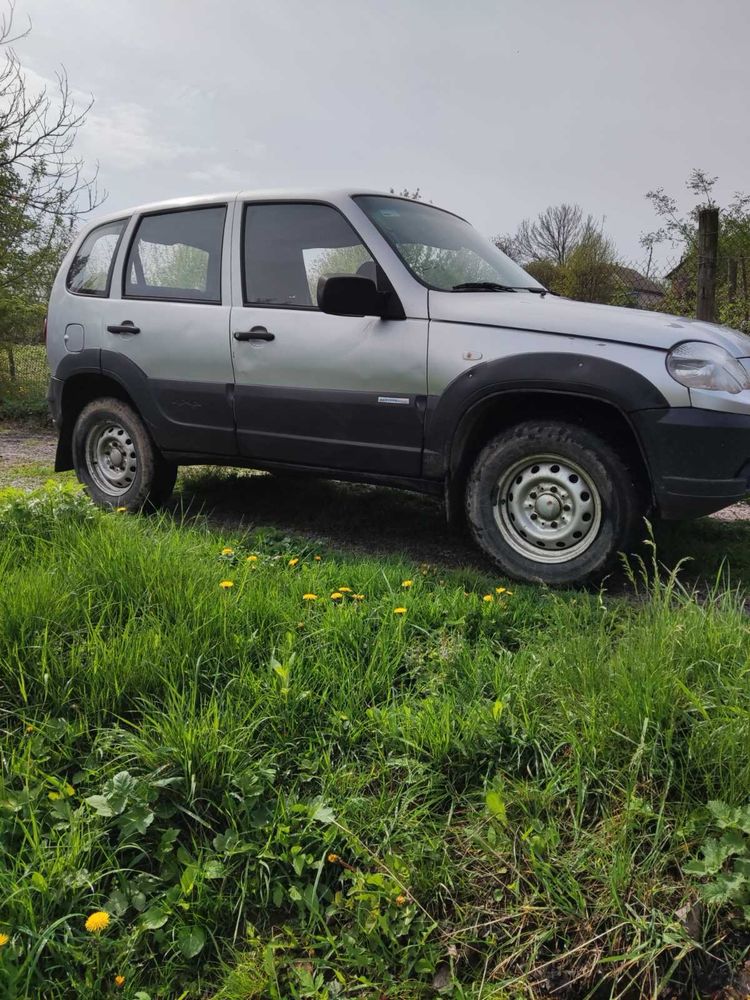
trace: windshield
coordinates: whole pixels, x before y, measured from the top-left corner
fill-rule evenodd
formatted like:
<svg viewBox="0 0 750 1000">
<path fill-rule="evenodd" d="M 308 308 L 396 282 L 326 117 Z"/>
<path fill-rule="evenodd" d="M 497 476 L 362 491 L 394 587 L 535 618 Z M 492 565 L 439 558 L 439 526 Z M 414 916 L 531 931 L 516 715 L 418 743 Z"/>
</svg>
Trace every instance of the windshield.
<svg viewBox="0 0 750 1000">
<path fill-rule="evenodd" d="M 496 290 L 523 288 L 539 290 L 543 287 L 518 265 L 480 234 L 466 221 L 446 211 L 418 202 L 384 196 L 355 196 L 357 203 L 390 244 L 415 277 L 430 288 L 441 290 L 467 290 L 470 285 L 498 286 Z"/>
</svg>

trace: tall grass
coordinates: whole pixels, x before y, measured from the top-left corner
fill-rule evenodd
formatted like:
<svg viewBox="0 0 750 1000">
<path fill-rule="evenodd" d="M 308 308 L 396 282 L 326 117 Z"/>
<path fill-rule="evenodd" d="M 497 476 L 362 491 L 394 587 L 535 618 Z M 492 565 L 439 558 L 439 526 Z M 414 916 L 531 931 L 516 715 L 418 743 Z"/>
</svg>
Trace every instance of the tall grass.
<svg viewBox="0 0 750 1000">
<path fill-rule="evenodd" d="M 200 524 L 95 512 L 81 496 L 50 491 L 0 500 L 0 934 L 0 994 L 9 997 L 149 996 L 164 997 L 430 996 L 439 987 L 458 997 L 507 997 L 557 989 L 564 995 L 654 995 L 669 982 L 698 991 L 704 952 L 721 932 L 707 919 L 697 941 L 675 913 L 693 892 L 680 869 L 704 830 L 706 800 L 745 801 L 750 783 L 749 630 L 740 595 L 718 589 L 699 600 L 672 581 L 632 578 L 640 593 L 619 597 L 521 587 L 468 570 L 445 572 L 392 559 L 352 558 L 271 532 L 221 535 Z M 101 934 L 85 931 L 86 916 L 101 909 L 111 918 Z"/>
</svg>

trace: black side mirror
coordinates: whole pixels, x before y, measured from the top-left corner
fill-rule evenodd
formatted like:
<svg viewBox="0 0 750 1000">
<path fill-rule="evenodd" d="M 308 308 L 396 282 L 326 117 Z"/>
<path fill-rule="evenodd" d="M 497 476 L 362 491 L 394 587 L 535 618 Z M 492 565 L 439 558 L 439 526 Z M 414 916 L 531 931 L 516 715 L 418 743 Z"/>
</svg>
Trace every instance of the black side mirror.
<svg viewBox="0 0 750 1000">
<path fill-rule="evenodd" d="M 317 303 L 322 312 L 334 315 L 365 316 L 383 317 L 385 309 L 385 294 L 379 291 L 374 281 L 366 277 L 355 275 L 334 275 L 319 278 L 317 289 Z"/>
</svg>

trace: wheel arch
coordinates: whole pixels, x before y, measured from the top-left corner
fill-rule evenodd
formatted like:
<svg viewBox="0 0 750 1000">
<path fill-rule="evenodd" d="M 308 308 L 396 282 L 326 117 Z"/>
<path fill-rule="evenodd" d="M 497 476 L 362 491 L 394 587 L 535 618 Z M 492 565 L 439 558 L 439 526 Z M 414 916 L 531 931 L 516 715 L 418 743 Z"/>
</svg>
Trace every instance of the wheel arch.
<svg viewBox="0 0 750 1000">
<path fill-rule="evenodd" d="M 73 374 L 65 379 L 62 387 L 60 407 L 60 422 L 55 464 L 55 471 L 65 471 L 73 468 L 72 441 L 74 426 L 79 415 L 87 404 L 98 398 L 110 397 L 118 399 L 128 404 L 138 413 L 139 408 L 123 384 L 113 374 L 90 371 Z"/>
<path fill-rule="evenodd" d="M 646 506 L 650 508 L 654 501 L 652 478 L 643 446 L 627 413 L 615 403 L 604 398 L 556 389 L 502 390 L 487 395 L 466 409 L 458 421 L 448 443 L 445 454 L 445 488 L 448 518 L 453 522 L 462 520 L 463 496 L 467 479 L 476 457 L 492 437 L 504 430 L 529 420 L 558 420 L 591 429 L 621 455 L 633 474 Z"/>
</svg>

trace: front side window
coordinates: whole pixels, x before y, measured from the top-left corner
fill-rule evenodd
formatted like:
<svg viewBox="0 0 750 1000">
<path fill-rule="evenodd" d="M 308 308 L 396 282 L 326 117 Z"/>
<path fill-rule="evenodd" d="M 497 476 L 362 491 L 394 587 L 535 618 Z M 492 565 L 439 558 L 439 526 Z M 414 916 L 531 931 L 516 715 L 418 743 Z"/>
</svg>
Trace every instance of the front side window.
<svg viewBox="0 0 750 1000">
<path fill-rule="evenodd" d="M 86 237 L 75 255 L 67 276 L 67 287 L 72 293 L 104 297 L 108 295 L 111 273 L 117 248 L 126 224 L 127 220 L 118 220 L 95 229 Z"/>
<path fill-rule="evenodd" d="M 514 288 L 543 288 L 528 273 L 482 236 L 466 221 L 450 213 L 422 203 L 384 196 L 356 196 L 356 201 L 414 275 L 424 284 L 433 289 L 449 291 L 460 290 L 472 285 L 499 285 Z"/>
<path fill-rule="evenodd" d="M 249 204 L 245 208 L 243 245 L 244 265 L 244 300 L 246 305 L 284 306 L 294 308 L 317 308 L 317 286 L 320 278 L 336 274 L 359 274 L 376 280 L 375 263 L 355 232 L 339 211 L 327 205 L 296 203 Z"/>
<path fill-rule="evenodd" d="M 226 207 L 222 205 L 192 210 L 179 210 L 144 216 L 140 222 L 128 256 L 126 267 L 125 295 L 130 297 L 164 299 L 217 303 L 221 302 L 221 271 L 222 245 Z"/>
</svg>

